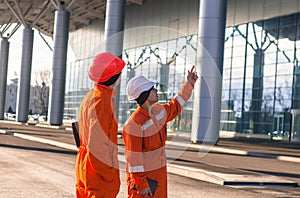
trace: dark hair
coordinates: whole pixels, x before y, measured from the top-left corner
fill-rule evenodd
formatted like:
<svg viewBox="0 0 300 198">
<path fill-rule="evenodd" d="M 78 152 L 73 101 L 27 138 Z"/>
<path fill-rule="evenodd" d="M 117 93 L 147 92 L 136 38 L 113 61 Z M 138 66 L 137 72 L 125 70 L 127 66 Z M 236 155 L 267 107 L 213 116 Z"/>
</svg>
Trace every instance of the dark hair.
<svg viewBox="0 0 300 198">
<path fill-rule="evenodd" d="M 141 105 L 146 101 L 149 96 L 152 89 L 153 89 L 153 85 L 149 90 L 142 92 L 140 95 L 136 100 L 139 105 Z"/>
<path fill-rule="evenodd" d="M 104 82 L 98 82 L 98 84 L 105 85 L 105 86 L 109 86 L 115 83 L 121 74 L 120 72 L 119 74 L 117 74 L 113 76 L 108 80 Z"/>
</svg>

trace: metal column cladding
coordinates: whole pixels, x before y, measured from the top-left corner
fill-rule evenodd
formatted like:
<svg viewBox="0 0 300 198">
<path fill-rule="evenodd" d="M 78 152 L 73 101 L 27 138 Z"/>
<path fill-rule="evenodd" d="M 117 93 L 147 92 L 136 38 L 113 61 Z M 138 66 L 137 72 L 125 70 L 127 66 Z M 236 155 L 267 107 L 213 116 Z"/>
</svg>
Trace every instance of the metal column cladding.
<svg viewBox="0 0 300 198">
<path fill-rule="evenodd" d="M 22 57 L 21 68 L 20 79 L 18 85 L 17 108 L 17 121 L 20 122 L 27 122 L 28 118 L 29 106 L 30 92 L 31 70 L 32 62 L 33 42 L 34 32 L 31 27 L 26 27 L 23 31 L 23 36 Z"/>
<path fill-rule="evenodd" d="M 194 142 L 201 142 L 216 143 L 219 137 L 220 121 L 221 100 L 222 86 L 223 55 L 224 49 L 224 41 L 226 21 L 226 14 L 227 0 L 200 0 L 199 19 L 198 41 L 197 52 L 197 65 L 199 70 L 200 77 L 195 86 L 194 101 L 194 105 L 191 140 Z"/>
<path fill-rule="evenodd" d="M 6 95 L 7 77 L 8 62 L 9 48 L 9 43 L 7 39 L 3 38 L 3 39 L 1 42 L 0 67 L 0 120 L 4 120 L 5 105 Z"/>
<path fill-rule="evenodd" d="M 105 39 L 105 51 L 110 52 L 116 56 L 122 58 L 123 44 L 124 32 L 125 14 L 126 0 L 107 0 L 106 8 L 105 29 L 104 33 Z M 120 86 L 117 86 L 116 88 L 118 92 L 115 96 L 116 106 L 116 113 L 118 119 L 119 112 L 120 90 Z"/>
<path fill-rule="evenodd" d="M 63 10 L 57 10 L 55 14 L 55 18 L 54 41 L 54 51 L 53 60 L 52 73 L 53 71 L 52 80 L 52 85 L 50 91 L 51 92 L 50 97 L 50 125 L 62 125 L 64 106 L 65 83 L 66 77 L 66 68 L 67 54 L 68 36 L 69 32 L 70 12 Z"/>
<path fill-rule="evenodd" d="M 112 53 L 113 54 L 120 57 L 122 56 L 123 46 L 124 29 L 125 17 L 125 12 L 126 0 L 107 0 L 106 10 L 105 27 L 105 50 Z"/>
</svg>

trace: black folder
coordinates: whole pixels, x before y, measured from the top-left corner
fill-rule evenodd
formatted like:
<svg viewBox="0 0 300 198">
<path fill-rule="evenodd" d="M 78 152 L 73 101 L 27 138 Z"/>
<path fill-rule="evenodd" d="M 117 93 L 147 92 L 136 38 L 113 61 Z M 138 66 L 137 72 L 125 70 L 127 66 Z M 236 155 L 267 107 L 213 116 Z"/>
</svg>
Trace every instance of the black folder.
<svg viewBox="0 0 300 198">
<path fill-rule="evenodd" d="M 148 186 L 149 186 L 151 190 L 152 196 L 154 196 L 156 190 L 158 185 L 158 182 L 147 177 L 146 180 L 147 178 Z"/>
<path fill-rule="evenodd" d="M 79 133 L 78 122 L 73 122 L 72 125 L 73 134 L 77 148 L 78 147 L 79 149 L 80 145 L 80 138 Z"/>
</svg>

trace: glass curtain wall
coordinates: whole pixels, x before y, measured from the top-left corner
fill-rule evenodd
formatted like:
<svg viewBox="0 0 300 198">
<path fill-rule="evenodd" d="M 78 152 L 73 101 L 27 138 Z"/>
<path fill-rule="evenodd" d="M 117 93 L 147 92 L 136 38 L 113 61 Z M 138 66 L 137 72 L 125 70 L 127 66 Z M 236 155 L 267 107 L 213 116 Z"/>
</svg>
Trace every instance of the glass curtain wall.
<svg viewBox="0 0 300 198">
<path fill-rule="evenodd" d="M 223 82 L 222 105 L 222 119 L 221 121 L 222 131 L 256 134 L 265 134 L 273 137 L 288 138 L 290 134 L 291 123 L 291 109 L 300 107 L 296 106 L 295 87 L 295 71 L 298 67 L 299 47 L 299 29 L 300 17 L 298 13 L 293 15 L 283 16 L 261 21 L 253 22 L 226 28 L 224 60 Z"/>
<path fill-rule="evenodd" d="M 70 119 L 72 120 L 76 120 L 78 116 L 78 112 L 80 104 L 82 100 L 88 91 L 92 88 L 93 88 L 93 83 L 88 77 L 89 67 L 92 63 L 93 59 L 93 57 L 73 62 L 68 66 L 67 71 L 66 92 L 65 96 L 64 113 L 64 119 L 66 120 Z"/>
<path fill-rule="evenodd" d="M 300 104 L 300 68 L 298 60 L 300 53 L 300 33 L 299 25 L 300 21 L 299 14 L 290 14 L 299 12 L 300 4 L 299 0 L 293 2 L 268 0 L 260 1 L 228 1 L 227 13 L 227 24 L 225 41 L 221 121 L 221 131 L 267 135 L 274 137 L 296 139 L 300 140 L 299 125 L 292 126 L 294 120 L 299 120 Z M 138 75 L 143 75 L 158 83 L 160 102 L 167 102 L 176 94 L 185 79 L 186 72 L 196 61 L 196 46 L 198 26 L 199 6 L 198 0 L 172 2 L 155 0 L 150 2 L 145 1 L 143 6 L 128 6 L 126 19 L 127 29 L 145 26 L 167 27 L 190 36 L 181 37 L 175 34 L 170 37 L 165 33 L 158 31 L 144 32 L 144 28 L 140 28 L 141 32 L 135 32 L 125 39 L 130 45 L 126 46 L 122 56 L 127 64 L 127 71 L 123 71 L 122 75 L 119 120 L 121 126 L 126 121 L 136 104 L 128 102 L 125 90 L 126 84 L 131 77 Z M 98 49 L 104 36 L 104 21 L 95 21 L 88 26 L 84 26 L 72 33 L 70 39 L 77 60 L 68 65 L 65 105 L 65 116 L 76 119 L 79 105 L 86 92 L 94 86 L 87 76 L 88 70 L 94 56 L 93 52 L 102 51 Z M 184 109 L 182 114 L 175 119 L 170 126 L 173 130 L 191 131 L 192 99 Z M 291 112 L 295 112 L 296 118 L 292 118 Z"/>
<path fill-rule="evenodd" d="M 174 97 L 180 89 L 186 79 L 187 71 L 189 69 L 195 64 L 196 58 L 196 45 L 197 35 L 188 36 L 167 41 L 130 49 L 124 50 L 123 57 L 127 66 L 127 71 L 122 73 L 120 95 L 119 123 L 123 125 L 137 106 L 135 101 L 129 103 L 126 93 L 126 84 L 132 77 L 142 75 L 152 81 L 157 82 L 157 86 L 159 98 L 159 103 L 165 103 L 171 101 L 172 97 Z M 191 130 L 192 115 L 192 108 L 193 100 L 191 99 L 178 117 L 170 123 L 168 127 L 172 130 L 189 131 Z"/>
</svg>

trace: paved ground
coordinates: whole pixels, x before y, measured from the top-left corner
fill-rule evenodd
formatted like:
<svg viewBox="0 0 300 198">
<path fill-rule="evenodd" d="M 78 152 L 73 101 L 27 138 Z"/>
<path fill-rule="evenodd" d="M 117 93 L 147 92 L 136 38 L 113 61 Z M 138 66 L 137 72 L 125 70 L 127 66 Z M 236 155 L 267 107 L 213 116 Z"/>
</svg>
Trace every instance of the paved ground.
<svg viewBox="0 0 300 198">
<path fill-rule="evenodd" d="M 76 152 L 50 145 L 20 138 L 9 135 L 0 134 L 0 162 L 1 166 L 0 170 L 1 180 L 0 197 L 11 198 L 65 198 L 70 198 L 75 197 L 75 176 L 74 172 Z M 265 198 L 274 197 L 281 197 L 287 194 L 291 197 L 298 195 L 289 188 L 275 192 L 271 191 L 266 188 L 233 188 L 205 182 L 184 177 L 173 174 L 168 174 L 168 194 L 170 198 L 222 198 L 226 197 L 231 198 L 257 198 L 259 195 Z M 121 187 L 117 198 L 123 198 L 127 197 L 127 188 L 125 180 L 125 164 L 121 162 L 120 167 Z"/>
<path fill-rule="evenodd" d="M 236 138 L 228 139 L 221 139 L 216 146 L 205 147 L 202 145 L 190 143 L 187 133 L 174 133 L 169 136 L 167 144 L 168 162 L 168 172 L 174 174 L 220 185 L 224 185 L 238 188 L 247 186 L 252 188 L 261 187 L 280 187 L 273 191 L 277 191 L 283 187 L 291 187 L 295 193 L 290 193 L 295 197 L 300 196 L 299 188 L 294 186 L 300 185 L 300 144 L 296 143 L 257 139 Z M 64 129 L 60 129 L 43 125 L 38 126 L 19 124 L 14 122 L 0 121 L 0 133 L 28 140 L 45 144 L 52 145 L 72 151 L 77 151 L 71 131 L 68 128 Z M 119 160 L 124 162 L 122 137 L 119 140 Z"/>
</svg>

